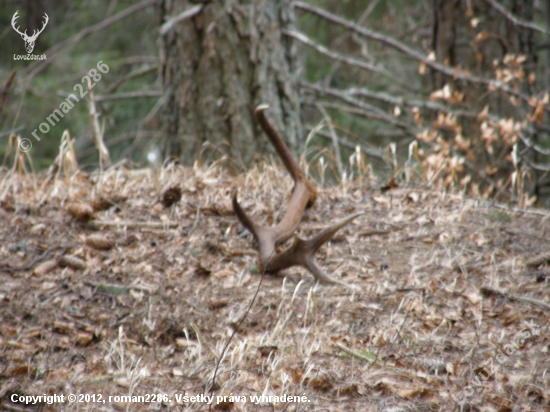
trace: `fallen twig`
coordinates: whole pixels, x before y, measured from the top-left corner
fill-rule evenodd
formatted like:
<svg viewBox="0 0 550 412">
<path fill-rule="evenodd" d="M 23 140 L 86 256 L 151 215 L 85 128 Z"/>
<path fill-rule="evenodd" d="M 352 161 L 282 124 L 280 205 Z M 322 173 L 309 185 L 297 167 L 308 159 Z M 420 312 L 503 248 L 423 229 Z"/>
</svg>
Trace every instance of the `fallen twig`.
<svg viewBox="0 0 550 412">
<path fill-rule="evenodd" d="M 149 286 L 141 285 L 118 285 L 99 282 L 99 283 L 85 280 L 84 283 L 95 288 L 94 292 L 106 294 L 111 295 L 121 295 L 128 294 L 130 290 L 137 290 L 149 293 L 154 293 L 155 289 Z"/>
<path fill-rule="evenodd" d="M 190 236 L 194 231 L 197 227 L 199 222 L 200 216 L 200 203 L 197 208 L 195 219 L 194 223 L 192 227 L 187 234 L 187 236 Z"/>
<path fill-rule="evenodd" d="M 26 271 L 32 269 L 35 265 L 41 261 L 52 251 L 57 248 L 59 247 L 57 246 L 53 246 L 44 251 L 41 255 L 36 258 L 26 265 L 15 267 L 10 267 L 6 265 L 4 265 L 0 266 L 0 271 L 2 271 L 12 273 L 20 271 Z"/>
<path fill-rule="evenodd" d="M 348 348 L 342 344 L 337 342 L 336 345 L 339 349 L 343 350 L 346 353 L 357 358 L 365 361 L 371 364 L 375 364 L 377 359 L 376 356 L 372 357 L 367 356 L 354 351 Z"/>
<path fill-rule="evenodd" d="M 388 230 L 367 230 L 359 233 L 358 232 L 358 237 L 365 237 L 377 235 L 385 235 L 390 233 L 390 231 Z"/>
<path fill-rule="evenodd" d="M 529 297 L 516 295 L 495 289 L 487 287 L 481 287 L 480 290 L 484 295 L 494 295 L 503 297 L 511 301 L 515 301 L 532 305 L 548 311 L 550 311 L 550 304 L 544 302 L 540 300 Z"/>
<path fill-rule="evenodd" d="M 99 228 L 107 226 L 111 227 L 116 226 L 137 227 L 141 227 L 157 229 L 173 228 L 177 228 L 180 222 L 151 222 L 129 221 L 125 220 L 119 221 L 100 221 L 94 220 L 86 223 L 86 226 L 93 228 Z"/>
<path fill-rule="evenodd" d="M 550 262 L 550 252 L 545 252 L 543 253 L 535 256 L 531 258 L 526 260 L 525 265 L 531 267 L 536 267 L 546 263 Z"/>
</svg>

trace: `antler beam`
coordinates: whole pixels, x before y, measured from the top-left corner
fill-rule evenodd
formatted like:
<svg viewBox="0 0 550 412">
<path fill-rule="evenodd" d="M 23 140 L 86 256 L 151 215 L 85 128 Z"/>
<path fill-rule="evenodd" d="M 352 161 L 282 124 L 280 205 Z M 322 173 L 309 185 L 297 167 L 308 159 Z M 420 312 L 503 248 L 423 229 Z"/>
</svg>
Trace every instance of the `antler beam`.
<svg viewBox="0 0 550 412">
<path fill-rule="evenodd" d="M 317 196 L 317 190 L 314 184 L 308 180 L 277 130 L 270 124 L 264 113 L 268 106 L 260 105 L 255 110 L 256 118 L 272 144 L 295 183 L 287 210 L 281 221 L 273 227 L 262 226 L 252 220 L 244 211 L 239 204 L 237 198 L 237 191 L 232 192 L 232 202 L 234 211 L 241 222 L 255 237 L 259 246 L 260 264 L 266 271 L 275 273 L 281 270 L 294 266 L 302 266 L 309 270 L 319 282 L 346 284 L 328 276 L 318 264 L 315 258 L 315 252 L 335 234 L 338 230 L 363 213 L 356 213 L 327 228 L 307 241 L 296 236 L 293 245 L 281 252 L 276 252 L 274 247 L 290 238 L 296 230 L 300 222 L 305 209 L 313 205 Z"/>
</svg>

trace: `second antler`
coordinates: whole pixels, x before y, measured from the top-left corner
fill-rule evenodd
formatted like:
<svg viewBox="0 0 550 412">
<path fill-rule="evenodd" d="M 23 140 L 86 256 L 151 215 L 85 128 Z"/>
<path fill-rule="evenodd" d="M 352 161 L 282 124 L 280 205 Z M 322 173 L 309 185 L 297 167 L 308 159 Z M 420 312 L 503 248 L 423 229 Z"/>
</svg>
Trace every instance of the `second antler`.
<svg viewBox="0 0 550 412">
<path fill-rule="evenodd" d="M 325 274 L 315 259 L 315 252 L 341 228 L 363 213 L 356 213 L 334 224 L 310 239 L 305 240 L 295 236 L 292 246 L 281 252 L 276 252 L 274 247 L 290 238 L 298 227 L 305 209 L 315 202 L 317 195 L 316 187 L 308 180 L 280 135 L 267 119 L 264 112 L 269 106 L 260 104 L 255 110 L 256 118 L 272 144 L 294 181 L 295 185 L 285 214 L 281 221 L 273 227 L 267 226 L 261 226 L 255 222 L 246 214 L 237 201 L 237 192 L 233 191 L 232 198 L 233 208 L 239 220 L 255 237 L 259 245 L 260 263 L 264 271 L 274 273 L 293 266 L 302 266 L 309 270 L 318 281 L 328 283 L 342 283 Z"/>
</svg>

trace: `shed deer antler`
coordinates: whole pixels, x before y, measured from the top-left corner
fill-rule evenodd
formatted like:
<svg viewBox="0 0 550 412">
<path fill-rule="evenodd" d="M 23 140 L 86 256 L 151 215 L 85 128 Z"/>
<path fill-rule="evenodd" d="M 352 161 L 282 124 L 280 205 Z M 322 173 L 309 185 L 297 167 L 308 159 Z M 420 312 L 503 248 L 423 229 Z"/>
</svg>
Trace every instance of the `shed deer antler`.
<svg viewBox="0 0 550 412">
<path fill-rule="evenodd" d="M 294 266 L 302 266 L 309 270 L 315 277 L 320 282 L 345 284 L 326 275 L 315 259 L 315 252 L 341 228 L 363 213 L 356 213 L 334 224 L 310 239 L 305 240 L 296 236 L 291 247 L 277 254 L 275 247 L 292 236 L 300 223 L 304 210 L 315 202 L 317 195 L 316 186 L 308 180 L 280 135 L 266 118 L 264 112 L 269 106 L 260 104 L 255 110 L 256 118 L 272 144 L 294 181 L 295 185 L 285 214 L 281 221 L 273 227 L 261 226 L 255 222 L 246 214 L 237 201 L 237 191 L 232 192 L 232 200 L 233 208 L 238 218 L 245 227 L 253 233 L 259 245 L 260 264 L 266 271 L 275 273 L 281 270 Z"/>
</svg>

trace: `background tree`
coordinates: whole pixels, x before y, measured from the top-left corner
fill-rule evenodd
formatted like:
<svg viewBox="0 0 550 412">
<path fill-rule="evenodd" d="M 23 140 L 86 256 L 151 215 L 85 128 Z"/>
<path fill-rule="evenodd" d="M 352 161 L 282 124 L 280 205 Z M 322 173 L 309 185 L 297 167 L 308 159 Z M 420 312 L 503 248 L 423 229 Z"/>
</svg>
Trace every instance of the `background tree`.
<svg viewBox="0 0 550 412">
<path fill-rule="evenodd" d="M 209 153 L 213 150 L 226 155 L 241 166 L 250 162 L 256 154 L 267 147 L 267 143 L 253 117 L 253 110 L 256 105 L 263 102 L 271 106 L 269 116 L 285 136 L 290 147 L 296 150 L 301 142 L 303 132 L 300 115 L 300 101 L 297 89 L 297 64 L 292 40 L 283 36 L 282 30 L 293 27 L 294 16 L 289 0 L 275 1 L 262 0 L 242 1 L 227 1 L 217 0 L 198 5 L 186 0 L 163 2 L 160 12 L 166 22 L 161 30 L 161 62 L 162 81 L 165 91 L 165 116 L 162 121 L 165 132 L 165 155 L 180 156 L 185 163 L 189 164 L 199 157 L 204 147 Z"/>
<path fill-rule="evenodd" d="M 347 138 L 319 135 L 350 148 L 356 145 L 374 161 L 384 157 L 368 146 L 371 142 L 388 145 L 390 139 L 396 143 L 386 147 L 402 161 L 387 161 L 389 175 L 403 174 L 407 181 L 420 177 L 421 182 L 441 187 L 458 188 L 467 192 L 530 204 L 538 197 L 546 197 L 549 147 L 548 128 L 544 125 L 548 115 L 547 74 L 540 63 L 548 31 L 541 24 L 544 20 L 544 11 L 533 2 L 498 2 L 491 0 L 476 2 L 458 0 L 447 2 L 429 2 L 371 1 L 360 14 L 344 3 L 322 2 L 322 8 L 303 2 L 295 2 L 295 7 L 305 13 L 300 20 L 300 32 L 291 34 L 311 51 L 305 68 L 311 69 L 310 59 L 317 63 L 317 71 L 307 70 L 302 84 L 305 110 L 315 119 L 324 119 L 326 124 L 337 123 Z M 310 30 L 314 26 L 318 28 L 328 26 L 328 30 Z M 319 61 L 333 61 L 323 66 Z M 317 108 L 325 108 L 326 116 Z"/>
<path fill-rule="evenodd" d="M 461 94 L 461 105 L 479 114 L 485 107 L 488 113 L 497 113 L 501 119 L 491 119 L 484 115 L 472 122 L 465 116 L 458 116 L 457 123 L 463 136 L 468 136 L 468 143 L 462 142 L 462 148 L 456 147 L 465 157 L 465 162 L 472 181 L 487 183 L 486 187 L 490 190 L 500 189 L 516 167 L 512 159 L 504 160 L 516 143 L 520 145 L 524 162 L 532 163 L 539 158 L 536 150 L 525 151 L 526 147 L 519 134 L 530 137 L 535 144 L 540 139 L 536 123 L 520 125 L 516 122 L 528 120 L 531 110 L 529 99 L 521 96 L 535 96 L 540 92 L 547 76 L 539 68 L 535 30 L 517 22 L 531 22 L 534 17 L 534 1 L 523 1 L 511 0 L 497 3 L 493 0 L 484 2 L 434 1 L 433 45 L 436 61 L 449 66 L 462 68 L 481 79 L 494 79 L 509 85 L 512 93 L 488 93 L 486 82 L 473 82 L 457 81 L 436 70 L 431 70 L 434 91 L 449 85 Z M 538 197 L 544 184 L 540 179 L 540 171 L 531 167 L 531 191 Z M 537 81 L 537 69 L 542 79 Z"/>
</svg>

